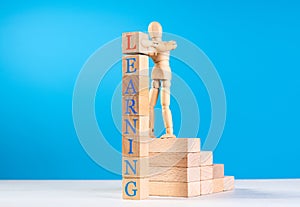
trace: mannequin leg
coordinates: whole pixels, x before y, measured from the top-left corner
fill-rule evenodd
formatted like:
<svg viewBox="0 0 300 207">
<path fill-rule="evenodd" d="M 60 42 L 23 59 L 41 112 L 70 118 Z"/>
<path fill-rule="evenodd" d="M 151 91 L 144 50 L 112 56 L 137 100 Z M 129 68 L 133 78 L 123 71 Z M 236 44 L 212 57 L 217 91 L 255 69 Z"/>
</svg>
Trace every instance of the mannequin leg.
<svg viewBox="0 0 300 207">
<path fill-rule="evenodd" d="M 170 88 L 171 84 L 169 80 L 163 80 L 162 82 L 161 95 L 162 113 L 166 130 L 166 134 L 161 137 L 162 138 L 175 138 L 175 136 L 173 133 L 173 126 L 172 115 L 169 105 L 170 107 Z"/>
<path fill-rule="evenodd" d="M 154 113 L 154 108 L 157 102 L 158 96 L 159 95 L 160 81 L 158 80 L 153 80 L 152 82 L 152 86 L 150 90 L 149 97 L 149 125 L 150 135 L 151 137 L 155 137 L 154 132 L 154 120 L 155 122 Z"/>
</svg>

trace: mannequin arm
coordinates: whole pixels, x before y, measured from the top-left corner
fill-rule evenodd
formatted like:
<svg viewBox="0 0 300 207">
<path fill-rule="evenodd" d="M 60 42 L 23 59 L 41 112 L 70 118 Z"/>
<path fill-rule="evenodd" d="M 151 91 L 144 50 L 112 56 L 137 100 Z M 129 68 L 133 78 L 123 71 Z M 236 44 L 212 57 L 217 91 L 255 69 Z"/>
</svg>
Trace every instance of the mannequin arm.
<svg viewBox="0 0 300 207">
<path fill-rule="evenodd" d="M 154 43 L 153 41 L 144 39 L 141 43 L 143 47 L 147 48 L 148 52 L 147 56 L 148 55 L 150 56 L 157 55 L 157 51 L 155 47 L 154 48 Z"/>
<path fill-rule="evenodd" d="M 177 45 L 175 41 L 171 41 L 167 42 L 159 41 L 146 40 L 142 40 L 142 45 L 148 49 L 149 50 L 148 55 L 158 54 L 156 53 L 161 52 L 163 52 L 173 50 L 177 47 Z"/>
<path fill-rule="evenodd" d="M 173 50 L 177 47 L 177 45 L 175 41 L 171 41 L 167 42 L 155 42 L 156 46 L 155 44 L 155 48 L 157 49 L 157 51 L 163 52 Z"/>
</svg>

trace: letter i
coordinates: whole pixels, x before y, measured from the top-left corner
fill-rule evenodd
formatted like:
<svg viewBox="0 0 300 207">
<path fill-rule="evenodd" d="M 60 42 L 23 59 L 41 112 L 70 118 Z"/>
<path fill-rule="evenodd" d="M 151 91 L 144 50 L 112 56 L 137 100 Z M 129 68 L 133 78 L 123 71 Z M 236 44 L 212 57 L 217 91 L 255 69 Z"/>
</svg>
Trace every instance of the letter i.
<svg viewBox="0 0 300 207">
<path fill-rule="evenodd" d="M 129 143 L 129 150 L 128 154 L 133 154 L 132 148 L 133 146 L 133 139 L 128 139 Z"/>
</svg>

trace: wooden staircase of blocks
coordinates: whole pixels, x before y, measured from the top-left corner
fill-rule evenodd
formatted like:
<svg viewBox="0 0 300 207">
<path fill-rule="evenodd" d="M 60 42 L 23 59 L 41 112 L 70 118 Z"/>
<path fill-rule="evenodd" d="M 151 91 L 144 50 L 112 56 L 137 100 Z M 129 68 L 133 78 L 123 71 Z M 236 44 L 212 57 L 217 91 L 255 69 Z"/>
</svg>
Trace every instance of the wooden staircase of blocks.
<svg viewBox="0 0 300 207">
<path fill-rule="evenodd" d="M 149 145 L 149 195 L 152 196 L 190 197 L 204 195 L 231 190 L 234 188 L 234 176 L 224 176 L 224 164 L 213 164 L 213 153 L 209 151 L 200 151 L 200 139 L 196 138 L 178 138 L 176 139 L 159 139 L 152 141 Z"/>
</svg>

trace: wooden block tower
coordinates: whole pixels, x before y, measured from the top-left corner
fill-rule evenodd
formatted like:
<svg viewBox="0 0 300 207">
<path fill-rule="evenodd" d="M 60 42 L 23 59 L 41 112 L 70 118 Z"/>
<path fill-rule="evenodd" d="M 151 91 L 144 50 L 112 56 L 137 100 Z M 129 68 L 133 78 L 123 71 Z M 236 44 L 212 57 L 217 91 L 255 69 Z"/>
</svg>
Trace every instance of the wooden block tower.
<svg viewBox="0 0 300 207">
<path fill-rule="evenodd" d="M 148 35 L 140 32 L 122 33 L 122 53 L 125 54 L 122 58 L 122 153 L 123 157 L 122 164 L 122 169 L 123 181 L 122 186 L 124 199 L 138 200 L 148 198 L 149 194 L 148 188 L 149 182 L 147 175 L 148 175 L 148 159 L 149 147 L 148 143 L 149 135 L 149 78 L 148 71 L 149 63 L 148 56 L 145 55 L 145 51 L 141 44 L 142 39 L 148 39 Z"/>
</svg>

